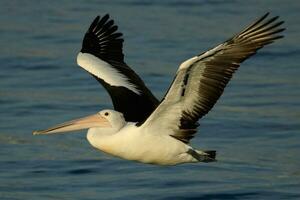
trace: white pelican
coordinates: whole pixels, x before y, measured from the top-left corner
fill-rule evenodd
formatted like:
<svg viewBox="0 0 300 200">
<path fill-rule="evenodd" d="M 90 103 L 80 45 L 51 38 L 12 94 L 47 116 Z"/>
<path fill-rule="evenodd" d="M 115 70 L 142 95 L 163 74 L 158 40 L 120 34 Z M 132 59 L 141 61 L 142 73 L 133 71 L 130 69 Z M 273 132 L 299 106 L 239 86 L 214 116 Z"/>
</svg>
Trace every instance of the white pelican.
<svg viewBox="0 0 300 200">
<path fill-rule="evenodd" d="M 165 96 L 156 109 L 144 121 L 134 122 L 127 122 L 122 113 L 111 110 L 104 110 L 87 117 L 67 122 L 42 131 L 35 131 L 34 134 L 50 134 L 77 130 L 82 129 L 88 129 L 87 138 L 92 146 L 106 153 L 125 159 L 148 163 L 163 165 L 173 165 L 191 162 L 209 162 L 215 160 L 216 152 L 199 150 L 188 145 L 189 141 L 197 131 L 197 121 L 210 111 L 223 92 L 224 89 L 235 71 L 239 67 L 240 63 L 255 53 L 259 49 L 275 40 L 284 37 L 277 34 L 285 30 L 279 27 L 284 21 L 277 21 L 278 17 L 268 19 L 268 13 L 241 32 L 225 42 L 210 50 L 187 60 L 180 65 L 173 82 L 170 87 Z M 83 45 L 84 46 L 78 57 L 78 64 L 84 66 L 88 63 L 96 68 L 102 68 L 113 73 L 120 73 L 111 69 L 105 61 L 101 61 L 94 56 L 86 52 L 93 52 L 89 48 L 93 49 L 97 45 L 90 41 L 87 46 Z M 107 82 L 111 85 L 122 85 L 133 91 L 140 92 L 139 88 L 132 85 L 128 81 L 125 76 L 118 80 L 111 80 Z M 106 21 L 97 17 L 91 27 L 94 27 Z M 123 57 L 118 46 L 116 56 Z M 112 43 L 111 52 L 114 52 L 114 43 Z M 98 72 L 92 72 L 96 77 Z"/>
</svg>

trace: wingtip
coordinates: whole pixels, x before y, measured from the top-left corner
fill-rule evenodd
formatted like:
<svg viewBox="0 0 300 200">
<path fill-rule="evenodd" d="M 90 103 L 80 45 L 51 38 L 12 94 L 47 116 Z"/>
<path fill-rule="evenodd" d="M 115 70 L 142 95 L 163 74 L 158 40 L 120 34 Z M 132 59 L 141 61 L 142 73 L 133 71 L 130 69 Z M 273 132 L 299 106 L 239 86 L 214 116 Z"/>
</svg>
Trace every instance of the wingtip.
<svg viewBox="0 0 300 200">
<path fill-rule="evenodd" d="M 278 30 L 278 32 L 282 32 L 286 30 L 286 28 L 282 28 Z"/>
<path fill-rule="evenodd" d="M 267 18 L 270 14 L 270 12 L 265 13 L 261 18 L 260 16 L 260 20 L 263 20 Z"/>
<path fill-rule="evenodd" d="M 94 20 L 90 26 L 88 30 L 84 36 L 82 43 L 82 47 L 80 52 L 85 53 L 89 53 L 94 55 L 105 61 L 111 60 L 110 61 L 114 60 L 120 62 L 124 62 L 124 56 L 122 51 L 123 45 L 123 40 L 122 38 L 123 34 L 118 31 L 118 26 L 114 24 L 114 20 L 110 18 L 108 13 L 102 16 L 98 15 Z"/>
<path fill-rule="evenodd" d="M 99 14 L 98 17 L 97 15 L 91 24 L 88 30 L 88 32 L 92 32 L 94 30 L 98 23 L 100 18 Z"/>
<path fill-rule="evenodd" d="M 110 15 L 108 13 L 104 15 L 100 20 L 103 20 L 104 22 L 108 22 L 106 21 L 110 19 Z"/>
<path fill-rule="evenodd" d="M 110 18 L 110 16 L 107 12 L 104 16 L 103 14 L 103 17 L 100 16 L 102 15 L 98 15 L 94 18 L 97 19 L 98 17 L 98 20 L 102 18 L 106 18 Z"/>
<path fill-rule="evenodd" d="M 103 17 L 104 18 L 110 18 L 110 16 L 107 12 Z"/>
<path fill-rule="evenodd" d="M 109 20 L 110 17 L 108 13 L 106 14 L 102 17 L 100 16 L 102 15 L 97 15 L 94 19 L 89 28 L 89 32 L 93 32 L 101 21 L 105 23 Z"/>
<path fill-rule="evenodd" d="M 260 19 L 256 21 L 259 22 L 266 20 L 269 16 L 269 19 L 267 23 L 270 23 L 277 20 L 277 19 L 281 17 L 279 16 L 278 15 L 273 17 L 271 15 L 270 17 L 270 12 L 267 12 L 267 13 L 263 15 L 263 16 L 259 18 Z"/>
<path fill-rule="evenodd" d="M 269 11 L 265 13 L 264 15 L 266 18 L 269 14 L 270 16 L 270 12 Z"/>
<path fill-rule="evenodd" d="M 270 15 L 269 21 L 272 22 L 277 20 L 281 17 L 279 15 L 273 16 L 275 17 L 270 16 L 271 12 L 268 12 L 264 14 L 261 18 L 263 20 L 269 17 Z M 285 22 L 283 21 L 282 21 L 283 23 Z"/>
</svg>

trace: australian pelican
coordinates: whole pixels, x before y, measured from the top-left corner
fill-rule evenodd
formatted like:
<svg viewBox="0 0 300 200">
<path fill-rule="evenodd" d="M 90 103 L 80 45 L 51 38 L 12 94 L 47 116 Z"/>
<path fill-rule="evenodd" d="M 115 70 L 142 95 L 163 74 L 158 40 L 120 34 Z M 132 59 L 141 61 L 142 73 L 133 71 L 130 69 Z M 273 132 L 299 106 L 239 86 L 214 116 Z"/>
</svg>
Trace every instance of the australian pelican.
<svg viewBox="0 0 300 200">
<path fill-rule="evenodd" d="M 104 110 L 93 115 L 61 124 L 48 129 L 34 132 L 34 134 L 50 134 L 84 129 L 88 129 L 87 138 L 91 145 L 100 150 L 109 154 L 129 160 L 162 165 L 173 165 L 190 162 L 209 162 L 215 160 L 216 152 L 199 150 L 189 146 L 189 142 L 197 131 L 198 125 L 197 121 L 210 111 L 221 95 L 228 82 L 241 63 L 265 45 L 269 44 L 283 36 L 278 34 L 285 29 L 279 27 L 284 21 L 278 21 L 278 17 L 269 18 L 267 13 L 238 34 L 223 43 L 208 51 L 184 61 L 179 67 L 172 84 L 159 104 L 157 100 L 146 87 L 141 80 L 123 61 L 121 33 L 116 33 L 117 28 L 106 14 L 103 18 L 97 17 L 90 27 L 84 38 L 82 49 L 77 58 L 78 64 L 93 75 L 107 89 L 111 96 L 116 110 Z M 127 103 L 128 99 L 139 103 L 132 105 Z M 141 111 L 146 113 L 133 113 Z"/>
</svg>

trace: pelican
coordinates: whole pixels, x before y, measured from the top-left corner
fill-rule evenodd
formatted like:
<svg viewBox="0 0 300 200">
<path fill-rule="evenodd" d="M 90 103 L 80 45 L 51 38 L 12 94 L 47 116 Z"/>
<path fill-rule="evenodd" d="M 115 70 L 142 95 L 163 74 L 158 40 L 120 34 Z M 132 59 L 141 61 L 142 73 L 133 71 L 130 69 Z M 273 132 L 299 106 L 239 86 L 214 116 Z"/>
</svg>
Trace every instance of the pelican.
<svg viewBox="0 0 300 200">
<path fill-rule="evenodd" d="M 198 124 L 198 120 L 208 113 L 216 103 L 233 74 L 238 68 L 241 62 L 253 55 L 261 48 L 284 36 L 278 34 L 285 29 L 280 27 L 284 22 L 278 21 L 278 17 L 269 18 L 267 13 L 236 35 L 223 43 L 208 51 L 184 61 L 179 67 L 175 77 L 164 97 L 159 104 L 154 110 L 145 120 L 136 122 L 126 121 L 125 114 L 114 110 L 103 110 L 93 115 L 63 123 L 45 130 L 36 131 L 32 134 L 49 134 L 65 132 L 83 129 L 88 129 L 87 135 L 87 139 L 92 146 L 108 154 L 125 159 L 145 163 L 161 165 L 175 165 L 184 163 L 203 162 L 211 162 L 216 160 L 216 150 L 199 150 L 189 145 L 189 142 L 194 136 L 197 131 Z M 114 72 L 106 60 L 101 60 L 89 53 L 99 50 L 95 41 L 90 41 L 89 44 L 84 46 L 78 56 L 78 61 L 79 65 L 86 66 L 87 63 L 95 68 L 101 68 L 114 73 L 122 73 L 121 68 L 117 71 L 114 67 Z M 112 85 L 122 85 L 127 87 L 130 91 L 140 92 L 140 88 L 130 82 L 126 77 L 119 76 L 120 79 L 107 81 Z M 93 27 L 106 26 L 109 22 L 105 24 L 103 18 L 97 17 L 88 32 L 95 31 L 101 32 L 101 28 L 92 31 Z M 117 44 L 116 54 L 111 54 L 111 59 L 115 59 L 114 55 L 123 58 L 120 53 L 120 49 Z M 112 47 L 107 47 L 111 52 L 115 52 L 114 48 L 115 43 L 111 43 Z M 90 68 L 85 68 L 89 71 L 97 77 L 97 71 L 94 71 Z M 105 73 L 99 76 L 105 77 Z M 117 38 L 117 34 L 112 38 Z"/>
</svg>

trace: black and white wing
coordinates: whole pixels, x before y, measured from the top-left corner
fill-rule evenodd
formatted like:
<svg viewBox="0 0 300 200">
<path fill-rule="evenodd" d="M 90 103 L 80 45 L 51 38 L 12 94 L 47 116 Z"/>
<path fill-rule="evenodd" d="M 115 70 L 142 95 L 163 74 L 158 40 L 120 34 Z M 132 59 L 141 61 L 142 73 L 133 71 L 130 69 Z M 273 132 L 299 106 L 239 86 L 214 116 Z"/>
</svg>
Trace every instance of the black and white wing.
<svg viewBox="0 0 300 200">
<path fill-rule="evenodd" d="M 144 123 L 137 124 L 137 126 L 143 126 L 159 134 L 168 134 L 186 143 L 193 137 L 196 132 L 197 124 L 198 120 L 210 111 L 221 95 L 224 89 L 234 73 L 242 62 L 257 52 L 257 50 L 277 39 L 284 37 L 277 34 L 281 32 L 285 29 L 279 27 L 284 21 L 277 21 L 278 17 L 268 19 L 268 13 L 234 37 L 212 49 L 200 55 L 194 57 L 182 63 L 177 71 L 176 76 L 169 90 L 157 108 Z"/>
<path fill-rule="evenodd" d="M 96 17 L 90 26 L 84 37 L 81 50 L 77 57 L 77 64 L 94 76 L 104 87 L 108 91 L 113 103 L 114 109 L 124 114 L 126 121 L 139 122 L 145 120 L 157 106 L 159 102 L 156 98 L 146 86 L 139 76 L 124 62 L 124 57 L 122 49 L 123 45 L 122 33 L 118 32 L 118 27 L 114 25 L 114 21 L 110 19 L 108 14 L 102 17 L 98 16 Z"/>
</svg>

